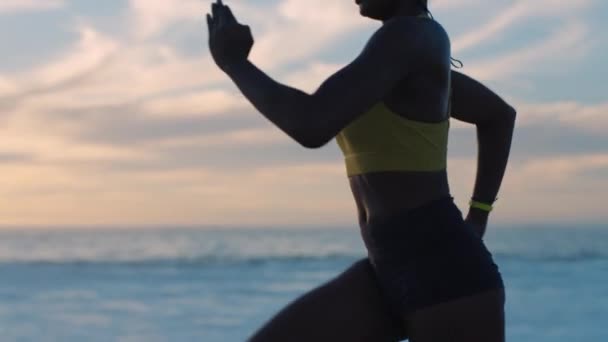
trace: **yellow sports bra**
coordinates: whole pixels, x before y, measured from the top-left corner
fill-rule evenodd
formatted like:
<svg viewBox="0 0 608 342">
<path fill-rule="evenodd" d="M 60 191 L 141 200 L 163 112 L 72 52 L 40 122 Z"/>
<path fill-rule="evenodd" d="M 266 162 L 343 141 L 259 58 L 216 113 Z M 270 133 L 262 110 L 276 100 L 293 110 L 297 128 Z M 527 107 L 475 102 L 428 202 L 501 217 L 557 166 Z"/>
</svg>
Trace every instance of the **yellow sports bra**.
<svg viewBox="0 0 608 342">
<path fill-rule="evenodd" d="M 337 142 L 343 152 L 348 176 L 383 171 L 440 171 L 446 169 L 447 163 L 447 151 L 449 124 L 449 118 L 439 123 L 428 123 L 406 119 L 391 111 L 384 103 L 380 102 L 371 109 L 342 130 L 336 137 Z"/>
</svg>

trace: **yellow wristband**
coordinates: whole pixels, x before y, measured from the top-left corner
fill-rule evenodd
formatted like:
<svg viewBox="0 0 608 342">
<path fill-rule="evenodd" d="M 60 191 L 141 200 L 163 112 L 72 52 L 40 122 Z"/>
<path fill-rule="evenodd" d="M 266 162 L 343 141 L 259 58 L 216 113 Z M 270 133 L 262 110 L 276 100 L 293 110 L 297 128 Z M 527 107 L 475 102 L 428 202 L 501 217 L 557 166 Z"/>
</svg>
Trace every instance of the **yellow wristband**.
<svg viewBox="0 0 608 342">
<path fill-rule="evenodd" d="M 483 211 L 490 212 L 493 210 L 493 206 L 489 204 L 471 200 L 469 203 L 470 207 L 473 208 L 479 209 Z"/>
</svg>

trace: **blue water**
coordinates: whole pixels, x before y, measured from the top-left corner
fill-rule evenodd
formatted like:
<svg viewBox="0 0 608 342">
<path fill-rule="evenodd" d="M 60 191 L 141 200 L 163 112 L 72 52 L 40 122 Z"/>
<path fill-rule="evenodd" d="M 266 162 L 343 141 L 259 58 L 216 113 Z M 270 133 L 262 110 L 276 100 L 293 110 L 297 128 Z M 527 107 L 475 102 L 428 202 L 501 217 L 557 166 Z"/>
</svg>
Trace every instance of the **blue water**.
<svg viewBox="0 0 608 342">
<path fill-rule="evenodd" d="M 0 341 L 195 341 L 216 342 L 243 341 L 274 313 L 297 296 L 329 279 L 365 254 L 356 229 L 348 230 L 255 230 L 208 231 L 200 230 L 111 231 L 0 231 Z M 589 342 L 608 341 L 608 228 L 544 228 L 493 229 L 486 240 L 500 267 L 507 285 L 507 332 L 509 341 L 566 341 Z"/>
</svg>

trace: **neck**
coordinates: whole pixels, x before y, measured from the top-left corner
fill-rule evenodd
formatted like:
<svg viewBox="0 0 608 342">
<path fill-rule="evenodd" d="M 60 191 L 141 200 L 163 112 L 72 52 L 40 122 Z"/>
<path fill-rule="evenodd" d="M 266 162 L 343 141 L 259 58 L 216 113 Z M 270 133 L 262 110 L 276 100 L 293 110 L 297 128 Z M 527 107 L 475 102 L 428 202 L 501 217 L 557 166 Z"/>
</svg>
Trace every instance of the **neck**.
<svg viewBox="0 0 608 342">
<path fill-rule="evenodd" d="M 422 5 L 418 3 L 414 3 L 410 1 L 399 1 L 396 5 L 396 9 L 394 10 L 392 15 L 383 20 L 384 23 L 389 20 L 395 17 L 402 16 L 417 16 L 422 14 L 426 14 L 426 12 Z"/>
</svg>

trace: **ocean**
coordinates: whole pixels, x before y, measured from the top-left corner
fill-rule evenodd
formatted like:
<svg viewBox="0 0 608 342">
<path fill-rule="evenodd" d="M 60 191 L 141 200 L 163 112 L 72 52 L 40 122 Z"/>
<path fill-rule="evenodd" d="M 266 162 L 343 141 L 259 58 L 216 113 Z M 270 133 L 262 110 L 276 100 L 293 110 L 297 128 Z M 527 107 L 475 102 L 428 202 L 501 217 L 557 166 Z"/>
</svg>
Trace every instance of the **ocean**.
<svg viewBox="0 0 608 342">
<path fill-rule="evenodd" d="M 182 229 L 132 230 L 20 230 L 0 231 L 0 341 L 147 341 L 191 341 L 220 342 L 243 341 L 278 310 L 302 293 L 328 280 L 365 255 L 357 229 L 300 230 L 256 229 L 207 230 Z M 490 229 L 486 241 L 500 267 L 507 286 L 507 336 L 509 341 L 561 341 L 594 342 L 608 341 L 608 227 L 520 227 Z"/>
</svg>

